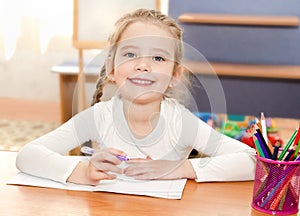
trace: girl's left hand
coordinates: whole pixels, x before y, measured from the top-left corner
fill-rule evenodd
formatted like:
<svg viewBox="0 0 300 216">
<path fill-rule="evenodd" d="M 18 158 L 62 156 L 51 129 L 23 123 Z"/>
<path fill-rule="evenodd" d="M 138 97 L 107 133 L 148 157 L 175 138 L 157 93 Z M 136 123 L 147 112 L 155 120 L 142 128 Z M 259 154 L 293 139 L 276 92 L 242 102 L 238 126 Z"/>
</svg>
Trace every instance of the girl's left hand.
<svg viewBox="0 0 300 216">
<path fill-rule="evenodd" d="M 131 159 L 125 163 L 129 165 L 124 171 L 124 175 L 131 176 L 138 180 L 167 179 L 172 179 L 191 178 L 195 179 L 196 177 L 192 166 L 189 160 L 172 161 L 168 160 L 153 160 L 149 158 L 145 159 Z"/>
</svg>

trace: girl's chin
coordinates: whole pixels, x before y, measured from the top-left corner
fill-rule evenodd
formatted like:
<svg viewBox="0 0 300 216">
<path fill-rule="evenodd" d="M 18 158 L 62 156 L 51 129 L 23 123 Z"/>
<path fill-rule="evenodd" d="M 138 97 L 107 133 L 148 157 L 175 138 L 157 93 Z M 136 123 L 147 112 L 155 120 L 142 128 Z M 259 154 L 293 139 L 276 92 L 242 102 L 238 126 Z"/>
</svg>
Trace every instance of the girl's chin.
<svg viewBox="0 0 300 216">
<path fill-rule="evenodd" d="M 122 95 L 122 98 L 135 103 L 147 103 L 152 102 L 157 100 L 161 101 L 163 97 L 163 95 L 159 93 L 149 92 L 150 93 L 137 94 L 133 94 L 133 91 L 132 94 L 122 94 Z M 123 95 L 127 95 L 125 96 L 123 96 Z"/>
</svg>

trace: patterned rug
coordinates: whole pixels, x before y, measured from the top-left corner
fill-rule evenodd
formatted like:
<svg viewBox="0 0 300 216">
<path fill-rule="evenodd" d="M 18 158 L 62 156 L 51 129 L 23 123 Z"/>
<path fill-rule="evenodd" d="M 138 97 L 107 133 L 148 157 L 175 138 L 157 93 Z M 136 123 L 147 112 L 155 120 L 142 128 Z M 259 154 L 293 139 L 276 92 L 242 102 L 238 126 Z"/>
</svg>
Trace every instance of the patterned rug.
<svg viewBox="0 0 300 216">
<path fill-rule="evenodd" d="M 0 150 L 15 151 L 19 151 L 19 149 L 27 143 L 54 129 L 59 126 L 58 122 L 31 121 L 27 120 L 18 120 L 4 119 L 0 119 Z"/>
</svg>

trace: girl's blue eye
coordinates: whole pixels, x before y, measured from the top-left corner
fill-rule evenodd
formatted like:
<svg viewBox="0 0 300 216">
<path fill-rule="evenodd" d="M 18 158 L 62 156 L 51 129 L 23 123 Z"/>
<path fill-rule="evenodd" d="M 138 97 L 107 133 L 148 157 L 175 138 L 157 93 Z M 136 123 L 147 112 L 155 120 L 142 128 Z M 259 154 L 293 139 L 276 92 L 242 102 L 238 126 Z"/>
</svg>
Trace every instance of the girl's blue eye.
<svg viewBox="0 0 300 216">
<path fill-rule="evenodd" d="M 159 56 L 154 56 L 152 59 L 155 61 L 160 61 L 158 62 L 165 61 L 165 60 L 163 57 Z"/>
<path fill-rule="evenodd" d="M 137 56 L 133 53 L 129 53 L 131 52 L 124 54 L 125 57 L 131 58 L 135 58 Z"/>
</svg>

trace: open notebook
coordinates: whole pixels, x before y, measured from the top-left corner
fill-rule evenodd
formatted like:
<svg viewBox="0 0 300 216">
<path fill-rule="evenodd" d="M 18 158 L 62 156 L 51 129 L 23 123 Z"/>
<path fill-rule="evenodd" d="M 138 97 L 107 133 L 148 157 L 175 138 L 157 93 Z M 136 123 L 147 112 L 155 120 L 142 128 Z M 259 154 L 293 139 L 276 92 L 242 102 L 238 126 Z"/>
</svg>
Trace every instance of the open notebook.
<svg viewBox="0 0 300 216">
<path fill-rule="evenodd" d="M 121 175 L 114 180 L 102 180 L 100 184 L 96 186 L 82 185 L 78 185 L 70 183 L 66 183 L 66 184 L 46 179 L 33 176 L 20 172 L 6 184 L 21 185 L 34 186 L 52 188 L 71 190 L 86 191 L 100 191 L 118 193 L 128 194 L 149 196 L 162 198 L 173 199 L 181 199 L 183 190 L 185 186 L 187 179 L 171 180 L 134 180 L 125 176 Z"/>
</svg>

